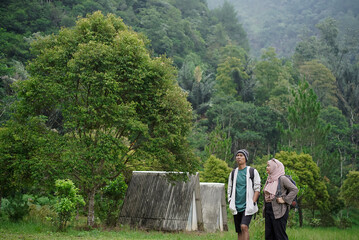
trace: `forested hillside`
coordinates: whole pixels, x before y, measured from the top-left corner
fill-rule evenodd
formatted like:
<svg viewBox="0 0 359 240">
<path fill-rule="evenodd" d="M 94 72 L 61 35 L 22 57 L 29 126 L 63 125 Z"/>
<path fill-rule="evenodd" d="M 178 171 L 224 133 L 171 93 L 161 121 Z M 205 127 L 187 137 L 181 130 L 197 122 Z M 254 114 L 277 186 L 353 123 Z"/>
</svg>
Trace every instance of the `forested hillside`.
<svg viewBox="0 0 359 240">
<path fill-rule="evenodd" d="M 270 47 L 275 47 L 280 57 L 290 57 L 294 52 L 296 44 L 303 39 L 311 35 L 315 35 L 319 33 L 315 25 L 326 18 L 331 17 L 337 20 L 338 24 L 340 44 L 349 45 L 354 40 L 359 38 L 359 2 L 352 0 L 207 0 L 210 9 L 222 6 L 225 2 L 230 3 L 238 14 L 238 19 L 243 25 L 248 35 L 253 56 L 260 56 L 261 50 Z"/>
<path fill-rule="evenodd" d="M 30 194 L 35 200 L 42 197 L 54 198 L 55 180 L 71 178 L 86 202 L 85 210 L 80 213 L 87 216 L 89 227 L 94 225 L 96 215 L 104 225 L 115 225 L 132 170 L 150 170 L 194 172 L 200 171 L 201 181 L 225 181 L 234 165 L 233 154 L 238 148 L 246 148 L 250 153 L 249 163 L 258 169 L 264 182 L 266 161 L 273 157 L 280 159 L 295 179 L 300 189 L 299 203 L 300 207 L 298 224 L 305 225 L 319 218 L 322 226 L 333 226 L 347 220 L 342 213 L 344 209 L 358 206 L 359 192 L 353 189 L 359 166 L 359 71 L 358 58 L 359 40 L 356 33 L 359 9 L 355 1 L 275 1 L 227 1 L 183 0 L 86 0 L 52 1 L 34 0 L 24 1 L 9 0 L 0 2 L 0 200 L 19 201 L 19 194 Z"/>
</svg>

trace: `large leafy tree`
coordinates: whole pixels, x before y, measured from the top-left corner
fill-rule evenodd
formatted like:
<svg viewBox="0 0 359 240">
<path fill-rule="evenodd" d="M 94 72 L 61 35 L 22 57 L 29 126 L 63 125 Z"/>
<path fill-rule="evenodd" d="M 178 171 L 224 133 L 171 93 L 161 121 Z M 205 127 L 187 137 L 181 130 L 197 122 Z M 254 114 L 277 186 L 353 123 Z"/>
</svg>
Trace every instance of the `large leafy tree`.
<svg viewBox="0 0 359 240">
<path fill-rule="evenodd" d="M 224 27 L 227 31 L 232 41 L 240 46 L 247 51 L 249 51 L 249 45 L 246 32 L 244 30 L 241 24 L 237 22 L 238 16 L 238 15 L 232 4 L 228 3 L 230 2 L 225 1 L 222 7 L 214 10 L 213 11 L 214 16 L 218 18 L 223 24 Z"/>
<path fill-rule="evenodd" d="M 314 60 L 307 62 L 303 63 L 300 67 L 300 71 L 305 77 L 305 78 L 310 84 L 322 105 L 323 106 L 332 106 L 336 107 L 338 104 L 338 100 L 336 96 L 337 89 L 336 86 L 336 80 L 334 76 L 329 69 L 319 62 Z"/>
<path fill-rule="evenodd" d="M 321 107 L 314 92 L 309 86 L 308 82 L 301 82 L 299 85 L 297 90 L 292 92 L 294 99 L 289 107 L 287 120 L 288 128 L 283 131 L 282 139 L 281 140 L 283 145 L 299 152 L 304 152 L 311 153 L 315 158 L 318 166 L 320 162 L 320 154 L 324 148 L 324 145 L 329 126 L 322 126 L 319 121 L 319 116 Z"/>
<path fill-rule="evenodd" d="M 46 195 L 53 190 L 53 185 L 55 178 L 65 175 L 64 166 L 58 161 L 61 156 L 62 145 L 58 135 L 53 131 L 48 131 L 44 123 L 45 119 L 40 117 L 30 117 L 25 124 L 9 120 L 0 130 L 0 204 L 2 197 L 9 197 L 13 196 L 20 191 L 30 191 Z"/>
<path fill-rule="evenodd" d="M 209 106 L 209 102 L 212 94 L 214 82 L 214 74 L 208 72 L 205 65 L 201 61 L 199 56 L 194 53 L 190 53 L 192 54 L 187 55 L 178 73 L 178 82 L 181 87 L 188 93 L 188 99 L 191 103 L 194 110 L 199 114 L 204 114 L 207 110 Z"/>
<path fill-rule="evenodd" d="M 341 188 L 341 194 L 347 207 L 353 206 L 354 207 L 359 208 L 359 194 L 358 190 L 359 184 L 359 172 L 357 171 L 352 171 L 347 175 L 347 179 L 344 182 L 343 186 Z"/>
<path fill-rule="evenodd" d="M 216 83 L 215 87 L 217 94 L 226 95 L 239 98 L 239 93 L 244 89 L 243 82 L 244 80 L 248 79 L 248 76 L 244 70 L 243 64 L 239 58 L 233 57 L 228 57 L 223 63 L 219 64 L 217 70 Z"/>
<path fill-rule="evenodd" d="M 276 143 L 278 140 L 278 133 L 275 128 L 278 117 L 275 112 L 272 111 L 266 107 L 258 107 L 251 103 L 236 101 L 232 98 L 223 96 L 224 97 L 216 97 L 213 101 L 213 106 L 208 110 L 207 114 L 210 126 L 213 130 L 219 124 L 223 132 L 226 132 L 228 137 L 231 136 L 232 140 L 232 150 L 240 148 L 246 148 L 253 154 L 251 159 L 254 159 L 256 155 L 264 154 L 273 151 L 276 147 Z"/>
<path fill-rule="evenodd" d="M 205 152 L 208 157 L 213 155 L 215 157 L 227 162 L 228 165 L 230 165 L 233 159 L 233 157 L 231 153 L 232 140 L 226 133 L 221 130 L 221 126 L 217 125 L 215 129 L 210 133 L 208 139 L 209 143 L 205 148 Z"/>
<path fill-rule="evenodd" d="M 319 210 L 323 213 L 328 210 L 329 204 L 329 195 L 325 184 L 320 174 L 320 169 L 315 163 L 312 158 L 309 154 L 298 154 L 295 152 L 289 152 L 281 151 L 274 156 L 283 163 L 285 167 L 291 170 L 297 175 L 300 180 L 295 183 L 307 190 L 303 193 L 303 197 L 298 199 L 300 206 L 300 225 L 302 226 L 303 221 L 303 217 L 302 213 L 301 208 L 306 208 L 311 210 L 314 218 L 315 210 Z"/>
<path fill-rule="evenodd" d="M 348 165 L 352 148 L 352 144 L 350 140 L 350 128 L 347 120 L 340 110 L 334 107 L 329 107 L 322 110 L 319 116 L 323 126 L 330 123 L 330 130 L 327 135 L 326 147 L 328 156 L 320 165 L 322 174 L 328 178 L 335 186 L 340 186 L 343 178 L 345 174 L 343 174 L 345 165 Z"/>
<path fill-rule="evenodd" d="M 73 178 L 88 197 L 88 225 L 94 225 L 94 208 L 95 194 L 104 186 L 134 164 L 149 165 L 154 169 L 190 172 L 196 171 L 197 165 L 188 145 L 186 137 L 190 130 L 192 114 L 191 108 L 184 94 L 176 83 L 175 70 L 168 59 L 163 57 L 151 58 L 145 46 L 145 40 L 125 25 L 120 18 L 110 15 L 105 17 L 99 11 L 79 20 L 73 29 L 62 29 L 59 34 L 40 38 L 33 44 L 34 59 L 28 66 L 31 77 L 19 85 L 18 94 L 20 100 L 16 117 L 20 121 L 25 121 L 31 116 L 45 116 L 49 119 L 46 123 L 49 129 L 56 129 L 67 142 L 61 158 L 70 167 Z"/>
<path fill-rule="evenodd" d="M 255 100 L 256 104 L 261 105 L 269 105 L 274 108 L 276 108 L 276 112 L 282 112 L 281 108 L 285 108 L 285 102 L 289 102 L 288 101 L 290 94 L 290 84 L 293 80 L 287 65 L 283 64 L 281 59 L 277 58 L 277 56 L 274 48 L 270 48 L 262 53 L 261 60 L 256 65 L 254 72 L 256 83 L 254 90 Z M 284 100 L 279 102 L 279 107 L 277 99 L 280 98 Z"/>
</svg>

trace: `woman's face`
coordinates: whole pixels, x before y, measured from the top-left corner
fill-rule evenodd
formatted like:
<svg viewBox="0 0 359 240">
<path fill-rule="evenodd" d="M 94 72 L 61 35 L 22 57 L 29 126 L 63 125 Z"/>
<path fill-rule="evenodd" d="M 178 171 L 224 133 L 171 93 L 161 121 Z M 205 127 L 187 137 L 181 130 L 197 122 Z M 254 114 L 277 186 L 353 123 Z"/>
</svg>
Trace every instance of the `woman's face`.
<svg viewBox="0 0 359 240">
<path fill-rule="evenodd" d="M 269 175 L 270 173 L 271 168 L 269 162 L 267 162 L 267 165 L 266 170 Z"/>
</svg>

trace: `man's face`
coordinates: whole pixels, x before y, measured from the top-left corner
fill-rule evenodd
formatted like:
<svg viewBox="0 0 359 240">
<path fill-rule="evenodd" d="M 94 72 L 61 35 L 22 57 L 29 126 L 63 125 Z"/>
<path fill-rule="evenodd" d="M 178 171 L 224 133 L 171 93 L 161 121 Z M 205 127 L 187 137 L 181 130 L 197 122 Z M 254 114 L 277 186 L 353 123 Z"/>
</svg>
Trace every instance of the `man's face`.
<svg viewBox="0 0 359 240">
<path fill-rule="evenodd" d="M 238 153 L 236 156 L 236 161 L 238 164 L 239 165 L 245 164 L 246 162 L 245 155 L 242 153 Z"/>
</svg>

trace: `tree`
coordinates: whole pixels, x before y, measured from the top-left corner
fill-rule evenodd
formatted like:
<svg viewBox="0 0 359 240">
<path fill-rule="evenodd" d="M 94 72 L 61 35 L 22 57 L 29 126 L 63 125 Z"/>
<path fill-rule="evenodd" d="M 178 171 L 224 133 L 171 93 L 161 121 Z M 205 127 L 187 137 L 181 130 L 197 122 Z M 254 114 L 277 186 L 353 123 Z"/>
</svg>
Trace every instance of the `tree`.
<svg viewBox="0 0 359 240">
<path fill-rule="evenodd" d="M 228 181 L 228 177 L 230 172 L 231 172 L 231 168 L 229 168 L 226 162 L 215 157 L 215 156 L 211 155 L 207 160 L 204 165 L 204 170 L 201 174 L 200 177 L 200 181 L 202 182 L 206 182 L 225 183 L 225 185 Z"/>
<path fill-rule="evenodd" d="M 197 161 L 194 157 L 186 139 L 191 127 L 192 113 L 190 105 L 186 100 L 186 96 L 176 83 L 175 70 L 170 61 L 164 57 L 151 58 L 145 45 L 146 40 L 127 27 L 120 19 L 110 14 L 105 17 L 100 11 L 79 20 L 73 29 L 62 29 L 59 34 L 40 38 L 33 44 L 33 52 L 36 57 L 30 63 L 28 67 L 31 77 L 26 81 L 20 83 L 18 89 L 19 102 L 17 109 L 16 119 L 24 121 L 30 116 L 48 116 L 46 124 L 49 129 L 57 129 L 66 143 L 61 158 L 71 170 L 72 177 L 81 190 L 87 195 L 88 207 L 88 226 L 94 225 L 94 209 L 95 195 L 109 181 L 113 180 L 126 170 L 127 166 L 135 164 L 147 164 L 156 169 L 194 173 L 197 168 Z"/>
<path fill-rule="evenodd" d="M 338 104 L 338 100 L 336 96 L 337 89 L 336 86 L 336 80 L 334 76 L 329 69 L 322 64 L 315 60 L 311 60 L 313 61 L 306 62 L 301 65 L 299 70 L 304 77 L 309 83 L 313 89 L 323 107 L 332 106 L 336 107 Z"/>
<path fill-rule="evenodd" d="M 219 94 L 231 96 L 239 98 L 239 93 L 243 90 L 244 86 L 243 82 L 248 79 L 248 76 L 244 70 L 243 65 L 240 59 L 233 57 L 228 57 L 224 62 L 219 64 L 217 70 L 215 90 L 216 88 L 216 94 Z"/>
<path fill-rule="evenodd" d="M 220 51 L 219 53 L 220 48 L 225 46 L 230 43 L 230 40 L 228 34 L 225 29 L 221 23 L 219 23 L 215 25 L 210 27 L 210 33 L 207 37 L 207 44 L 208 48 L 207 49 L 205 58 L 205 62 L 209 63 L 213 68 L 217 68 L 218 63 L 220 58 Z"/>
<path fill-rule="evenodd" d="M 329 107 L 322 110 L 319 115 L 322 127 L 330 123 L 330 130 L 327 135 L 326 148 L 327 157 L 320 166 L 322 174 L 328 178 L 332 184 L 340 187 L 345 174 L 343 174 L 344 170 L 345 162 L 349 162 L 348 159 L 351 152 L 352 144 L 350 140 L 350 130 L 349 125 L 346 118 L 338 108 L 333 107 Z"/>
<path fill-rule="evenodd" d="M 253 104 L 234 100 L 233 97 L 223 96 L 214 98 L 212 107 L 208 110 L 207 115 L 210 129 L 214 129 L 219 124 L 223 132 L 227 132 L 227 136 L 231 136 L 232 140 L 232 149 L 246 148 L 251 152 L 254 159 L 257 154 L 260 155 L 270 152 L 274 152 L 279 135 L 276 129 L 276 123 L 278 120 L 276 113 L 266 107 L 258 107 Z"/>
<path fill-rule="evenodd" d="M 231 137 L 226 134 L 222 129 L 221 131 L 221 126 L 217 124 L 214 130 L 209 134 L 208 140 L 209 144 L 205 147 L 205 151 L 207 156 L 212 156 L 212 155 L 224 161 L 229 165 L 231 164 L 233 157 L 231 151 L 232 141 Z"/>
<path fill-rule="evenodd" d="M 316 36 L 312 36 L 305 39 L 298 43 L 295 49 L 295 51 L 293 55 L 293 59 L 296 64 L 297 65 L 301 65 L 302 63 L 316 59 L 318 55 L 320 42 L 319 41 Z"/>
<path fill-rule="evenodd" d="M 193 75 L 194 73 L 194 82 L 193 82 L 191 91 L 188 97 L 189 100 L 192 104 L 194 110 L 196 110 L 197 114 L 199 114 L 204 115 L 207 110 L 209 106 L 209 102 L 211 98 L 213 90 L 213 86 L 215 83 L 214 78 L 212 74 L 204 75 L 204 70 L 203 72 L 199 65 L 194 70 Z"/>
<path fill-rule="evenodd" d="M 358 190 L 359 184 L 359 172 L 357 171 L 350 171 L 348 175 L 341 188 L 341 196 L 343 197 L 346 207 L 350 207 L 351 206 L 357 208 L 359 208 L 359 194 Z"/>
<path fill-rule="evenodd" d="M 101 189 L 101 194 L 98 194 L 98 200 L 96 200 L 96 209 L 98 209 L 98 215 L 101 221 L 107 225 L 105 226 L 116 226 L 118 222 L 119 215 L 122 207 L 124 198 L 126 194 L 127 189 L 127 185 L 124 177 L 122 174 L 112 181 L 109 182 L 106 186 Z"/>
<path fill-rule="evenodd" d="M 270 48 L 263 52 L 261 57 L 261 61 L 257 63 L 254 72 L 256 83 L 254 90 L 255 100 L 256 104 L 261 106 L 268 105 L 269 101 L 279 97 L 288 97 L 289 95 L 290 83 L 294 81 L 292 81 L 292 77 L 289 72 L 286 66 L 282 64 L 281 60 L 277 58 L 276 53 L 274 48 Z"/>
<path fill-rule="evenodd" d="M 244 30 L 241 24 L 239 23 L 238 22 L 238 18 L 237 13 L 234 8 L 229 2 L 225 1 L 223 4 L 222 8 L 218 8 L 214 10 L 213 11 L 214 16 L 216 16 L 223 25 L 225 29 L 226 29 L 231 40 L 233 42 L 240 46 L 247 51 L 249 51 L 249 45 L 246 32 Z"/>
<path fill-rule="evenodd" d="M 188 99 L 191 103 L 193 108 L 197 113 L 202 115 L 206 112 L 208 108 L 208 104 L 211 98 L 214 82 L 214 78 L 212 73 L 207 73 L 206 67 L 200 60 L 199 56 L 193 53 L 186 56 L 186 57 L 181 68 L 180 69 L 178 75 L 178 83 L 184 90 L 188 92 Z"/>
<path fill-rule="evenodd" d="M 310 155 L 302 153 L 298 154 L 295 152 L 289 152 L 281 151 L 274 156 L 283 163 L 285 167 L 291 170 L 298 176 L 299 180 L 296 184 L 301 188 L 305 188 L 306 189 L 303 195 L 303 197 L 298 199 L 298 203 L 300 207 L 299 215 L 300 219 L 300 227 L 303 223 L 303 216 L 301 208 L 306 208 L 312 210 L 312 217 L 314 218 L 315 210 L 319 210 L 323 213 L 328 209 L 329 205 L 329 195 L 325 184 L 320 175 L 320 169 L 315 163 Z"/>
<path fill-rule="evenodd" d="M 298 87 L 297 91 L 292 92 L 294 100 L 289 107 L 287 120 L 288 128 L 282 131 L 283 135 L 281 140 L 286 142 L 282 142 L 282 144 L 289 147 L 289 149 L 297 150 L 299 152 L 308 152 L 314 155 L 316 159 L 317 165 L 319 165 L 320 161 L 319 155 L 325 147 L 324 142 L 325 144 L 326 135 L 329 129 L 329 126 L 320 126 L 319 121 L 320 105 L 314 92 L 309 86 L 307 82 L 301 82 Z"/>
<path fill-rule="evenodd" d="M 219 56 L 219 63 L 217 68 L 216 85 L 217 94 L 231 94 L 236 98 L 247 102 L 253 100 L 253 79 L 251 78 L 252 70 L 252 65 L 250 59 L 248 55 L 244 49 L 232 44 L 229 44 L 219 49 L 220 58 Z"/>
<path fill-rule="evenodd" d="M 4 125 L 0 129 L 0 204 L 2 197 L 10 197 L 20 192 L 30 192 L 38 194 L 47 194 L 53 191 L 53 186 L 56 178 L 66 175 L 66 168 L 58 161 L 61 157 L 62 143 L 58 135 L 55 131 L 49 131 L 45 124 L 46 118 L 40 117 L 30 117 L 25 123 L 10 120 Z"/>
</svg>

